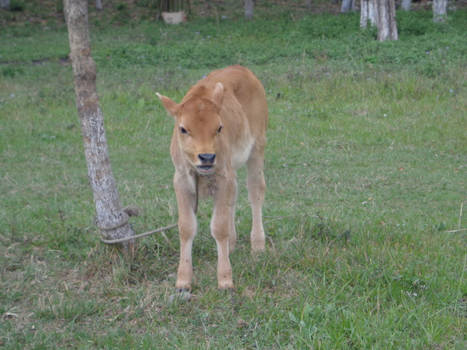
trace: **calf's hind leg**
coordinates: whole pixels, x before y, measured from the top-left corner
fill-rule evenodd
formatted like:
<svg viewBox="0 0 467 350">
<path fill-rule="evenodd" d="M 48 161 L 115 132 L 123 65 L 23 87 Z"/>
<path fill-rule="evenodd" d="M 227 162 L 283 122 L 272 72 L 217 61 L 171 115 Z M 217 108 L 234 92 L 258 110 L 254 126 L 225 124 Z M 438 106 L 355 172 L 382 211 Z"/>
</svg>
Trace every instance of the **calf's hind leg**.
<svg viewBox="0 0 467 350">
<path fill-rule="evenodd" d="M 248 171 L 247 183 L 248 191 L 248 197 L 251 205 L 252 213 L 252 227 L 250 239 L 251 239 L 251 248 L 253 252 L 257 252 L 264 251 L 265 247 L 265 236 L 262 218 L 262 207 L 264 200 L 264 195 L 266 187 L 265 183 L 263 170 L 264 166 L 264 149 L 259 150 L 255 148 L 252 153 L 247 163 Z"/>
</svg>

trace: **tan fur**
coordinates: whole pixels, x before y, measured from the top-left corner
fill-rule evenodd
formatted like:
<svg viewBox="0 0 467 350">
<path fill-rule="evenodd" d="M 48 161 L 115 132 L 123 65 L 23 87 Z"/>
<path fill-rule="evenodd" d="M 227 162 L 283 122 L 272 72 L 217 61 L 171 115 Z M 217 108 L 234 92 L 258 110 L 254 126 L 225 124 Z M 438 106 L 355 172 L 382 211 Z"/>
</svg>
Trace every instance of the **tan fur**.
<svg viewBox="0 0 467 350">
<path fill-rule="evenodd" d="M 214 208 L 211 223 L 211 234 L 216 240 L 218 255 L 217 275 L 219 289 L 233 288 L 232 273 L 229 256 L 236 242 L 236 234 L 234 222 L 237 190 L 236 170 L 246 163 L 248 168 L 248 194 L 252 209 L 251 247 L 254 252 L 263 251 L 265 247 L 265 238 L 262 220 L 262 206 L 264 199 L 265 185 L 263 171 L 264 152 L 268 114 L 265 92 L 262 85 L 252 72 L 242 66 L 233 66 L 220 70 L 214 71 L 191 88 L 179 104 L 164 96 L 157 94 L 166 109 L 175 119 L 175 123 L 170 150 L 175 169 L 174 184 L 178 206 L 178 220 L 181 248 L 176 287 L 180 289 L 190 289 L 193 275 L 191 248 L 197 228 L 196 213 L 198 196 L 212 196 L 214 200 Z M 215 155 L 214 162 L 205 162 L 203 155 Z"/>
</svg>

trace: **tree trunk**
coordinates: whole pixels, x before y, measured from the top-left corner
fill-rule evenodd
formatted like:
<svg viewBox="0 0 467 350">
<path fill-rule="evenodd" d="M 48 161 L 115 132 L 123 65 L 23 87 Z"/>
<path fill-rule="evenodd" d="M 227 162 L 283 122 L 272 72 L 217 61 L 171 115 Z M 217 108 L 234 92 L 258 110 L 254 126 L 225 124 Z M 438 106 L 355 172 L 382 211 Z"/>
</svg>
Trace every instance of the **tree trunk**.
<svg viewBox="0 0 467 350">
<path fill-rule="evenodd" d="M 377 0 L 370 0 L 368 4 L 368 16 L 370 19 L 370 21 L 371 25 L 377 27 L 378 25 L 378 6 L 376 3 Z"/>
<path fill-rule="evenodd" d="M 342 0 L 341 8 L 340 12 L 342 13 L 346 13 L 350 11 L 352 7 L 352 0 Z"/>
<path fill-rule="evenodd" d="M 445 22 L 447 18 L 447 0 L 433 0 L 433 21 L 436 22 Z"/>
<path fill-rule="evenodd" d="M 75 83 L 76 103 L 81 124 L 85 155 L 88 171 L 88 177 L 92 188 L 97 216 L 97 223 L 104 238 L 113 239 L 131 237 L 134 233 L 128 222 L 128 215 L 122 210 L 116 185 L 112 172 L 108 154 L 108 150 L 103 121 L 103 115 L 98 103 L 98 98 L 96 88 L 96 68 L 95 63 L 91 56 L 88 27 L 88 0 L 64 0 L 65 6 L 65 16 L 68 28 L 70 51 Z M 122 245 L 126 252 L 133 248 L 133 242 Z"/>
<path fill-rule="evenodd" d="M 367 28 L 368 23 L 369 19 L 369 0 L 361 0 L 361 4 L 360 9 L 361 13 L 360 14 L 360 27 L 363 28 Z"/>
<path fill-rule="evenodd" d="M 103 10 L 103 7 L 102 0 L 96 0 L 96 4 L 95 5 L 97 10 L 99 10 L 99 11 Z"/>
<path fill-rule="evenodd" d="M 305 5 L 308 10 L 310 10 L 312 6 L 312 0 L 305 0 Z"/>
<path fill-rule="evenodd" d="M 361 6 L 360 27 L 363 28 L 367 28 L 368 23 L 369 21 L 372 26 L 377 26 L 377 19 L 378 21 L 377 15 L 376 8 L 377 10 L 376 4 L 376 0 L 361 0 Z"/>
<path fill-rule="evenodd" d="M 244 6 L 245 14 L 245 18 L 249 20 L 253 18 L 254 10 L 254 0 L 244 0 Z"/>
<path fill-rule="evenodd" d="M 377 14 L 378 39 L 379 41 L 392 40 L 398 40 L 397 26 L 396 22 L 395 13 L 395 0 L 376 0 L 376 4 L 377 6 L 376 10 Z"/>
<path fill-rule="evenodd" d="M 368 6 L 369 16 L 370 22 L 372 26 L 377 26 L 378 20 L 377 9 L 377 5 L 376 0 L 369 0 L 369 8 Z"/>
<path fill-rule="evenodd" d="M 411 10 L 411 6 L 412 0 L 402 0 L 401 7 L 404 11 L 409 11 Z"/>
<path fill-rule="evenodd" d="M 0 0 L 0 8 L 7 9 L 9 9 L 10 5 L 10 0 Z"/>
</svg>

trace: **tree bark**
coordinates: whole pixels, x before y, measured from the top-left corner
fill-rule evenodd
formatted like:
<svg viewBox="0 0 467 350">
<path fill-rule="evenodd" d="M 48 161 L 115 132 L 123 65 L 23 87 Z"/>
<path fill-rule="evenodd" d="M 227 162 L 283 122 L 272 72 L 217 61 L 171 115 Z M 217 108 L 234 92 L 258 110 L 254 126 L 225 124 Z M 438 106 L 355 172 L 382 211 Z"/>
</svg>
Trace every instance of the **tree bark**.
<svg viewBox="0 0 467 350">
<path fill-rule="evenodd" d="M 433 21 L 436 22 L 445 22 L 447 18 L 447 0 L 433 0 L 433 6 L 432 4 L 433 10 Z"/>
<path fill-rule="evenodd" d="M 363 28 L 367 28 L 368 23 L 369 19 L 369 0 L 361 0 L 360 12 L 360 27 Z"/>
<path fill-rule="evenodd" d="M 369 21 L 372 26 L 377 26 L 377 21 L 378 21 L 376 9 L 376 0 L 361 0 L 361 6 L 360 27 L 363 28 L 367 28 L 368 23 Z"/>
<path fill-rule="evenodd" d="M 254 0 L 244 0 L 244 6 L 245 14 L 245 18 L 249 20 L 253 18 L 254 12 Z"/>
<path fill-rule="evenodd" d="M 81 124 L 85 155 L 88 172 L 88 177 L 92 188 L 97 216 L 97 223 L 105 239 L 115 239 L 134 236 L 134 233 L 128 222 L 128 215 L 122 210 L 116 185 L 109 160 L 107 142 L 104 128 L 102 111 L 99 106 L 96 88 L 96 68 L 95 63 L 91 56 L 88 26 L 88 0 L 64 0 L 65 17 L 67 23 L 71 58 L 75 85 L 76 103 Z M 129 252 L 133 247 L 133 241 L 123 245 L 124 251 Z"/>
<path fill-rule="evenodd" d="M 10 0 L 0 0 L 0 8 L 7 9 L 9 9 L 10 5 Z"/>
<path fill-rule="evenodd" d="M 377 9 L 377 5 L 376 0 L 369 0 L 369 16 L 370 22 L 372 26 L 377 26 L 378 20 Z"/>
<path fill-rule="evenodd" d="M 308 10 L 310 10 L 312 6 L 312 0 L 305 0 L 305 5 Z"/>
<path fill-rule="evenodd" d="M 99 10 L 99 11 L 103 10 L 103 7 L 102 0 L 96 0 L 96 4 L 95 5 L 97 10 Z"/>
<path fill-rule="evenodd" d="M 342 13 L 346 13 L 350 11 L 352 7 L 352 0 L 342 0 L 341 8 L 340 12 Z"/>
<path fill-rule="evenodd" d="M 379 41 L 392 40 L 398 40 L 398 36 L 396 20 L 395 15 L 395 0 L 376 0 L 376 4 L 377 6 L 376 10 L 377 14 L 378 39 Z"/>
<path fill-rule="evenodd" d="M 404 11 L 409 11 L 411 10 L 411 6 L 412 0 L 402 0 L 401 7 Z"/>
</svg>

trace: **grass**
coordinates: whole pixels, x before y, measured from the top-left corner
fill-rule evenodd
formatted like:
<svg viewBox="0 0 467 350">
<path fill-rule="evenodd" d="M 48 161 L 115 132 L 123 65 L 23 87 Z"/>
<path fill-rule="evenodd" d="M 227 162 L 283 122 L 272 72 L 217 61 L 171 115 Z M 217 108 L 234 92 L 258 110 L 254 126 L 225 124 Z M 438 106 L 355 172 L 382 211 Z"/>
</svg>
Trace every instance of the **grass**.
<svg viewBox="0 0 467 350">
<path fill-rule="evenodd" d="M 215 242 L 209 235 L 210 202 L 200 205 L 199 232 L 194 245 L 194 293 L 192 301 L 169 301 L 174 289 L 179 247 L 176 232 L 141 239 L 135 258 L 128 262 L 111 249 L 99 243 L 75 106 L 66 32 L 62 25 L 51 28 L 32 25 L 4 27 L 0 35 L 0 254 L 0 346 L 9 349 L 97 348 L 116 349 L 152 349 L 156 348 L 209 349 L 464 349 L 467 288 L 466 279 L 465 231 L 447 234 L 447 230 L 467 227 L 466 215 L 460 216 L 459 208 L 466 200 L 466 76 L 465 9 L 451 13 L 447 25 L 432 25 L 430 12 L 398 13 L 401 41 L 377 44 L 372 33 L 358 31 L 358 15 L 318 15 L 295 17 L 281 14 L 247 23 L 237 19 L 195 19 L 177 28 L 146 22 L 121 26 L 92 26 L 93 54 L 97 62 L 100 102 L 104 112 L 112 164 L 123 204 L 142 207 L 143 215 L 131 220 L 138 233 L 176 221 L 176 203 L 171 184 L 173 169 L 168 152 L 172 124 L 154 95 L 155 90 L 179 100 L 191 84 L 213 69 L 238 62 L 251 68 L 265 84 L 270 110 L 266 171 L 268 189 L 264 212 L 268 238 L 266 255 L 251 257 L 249 249 L 250 212 L 244 184 L 244 169 L 239 174 L 241 185 L 237 213 L 238 249 L 231 255 L 236 292 L 228 293 L 217 291 Z"/>
</svg>

